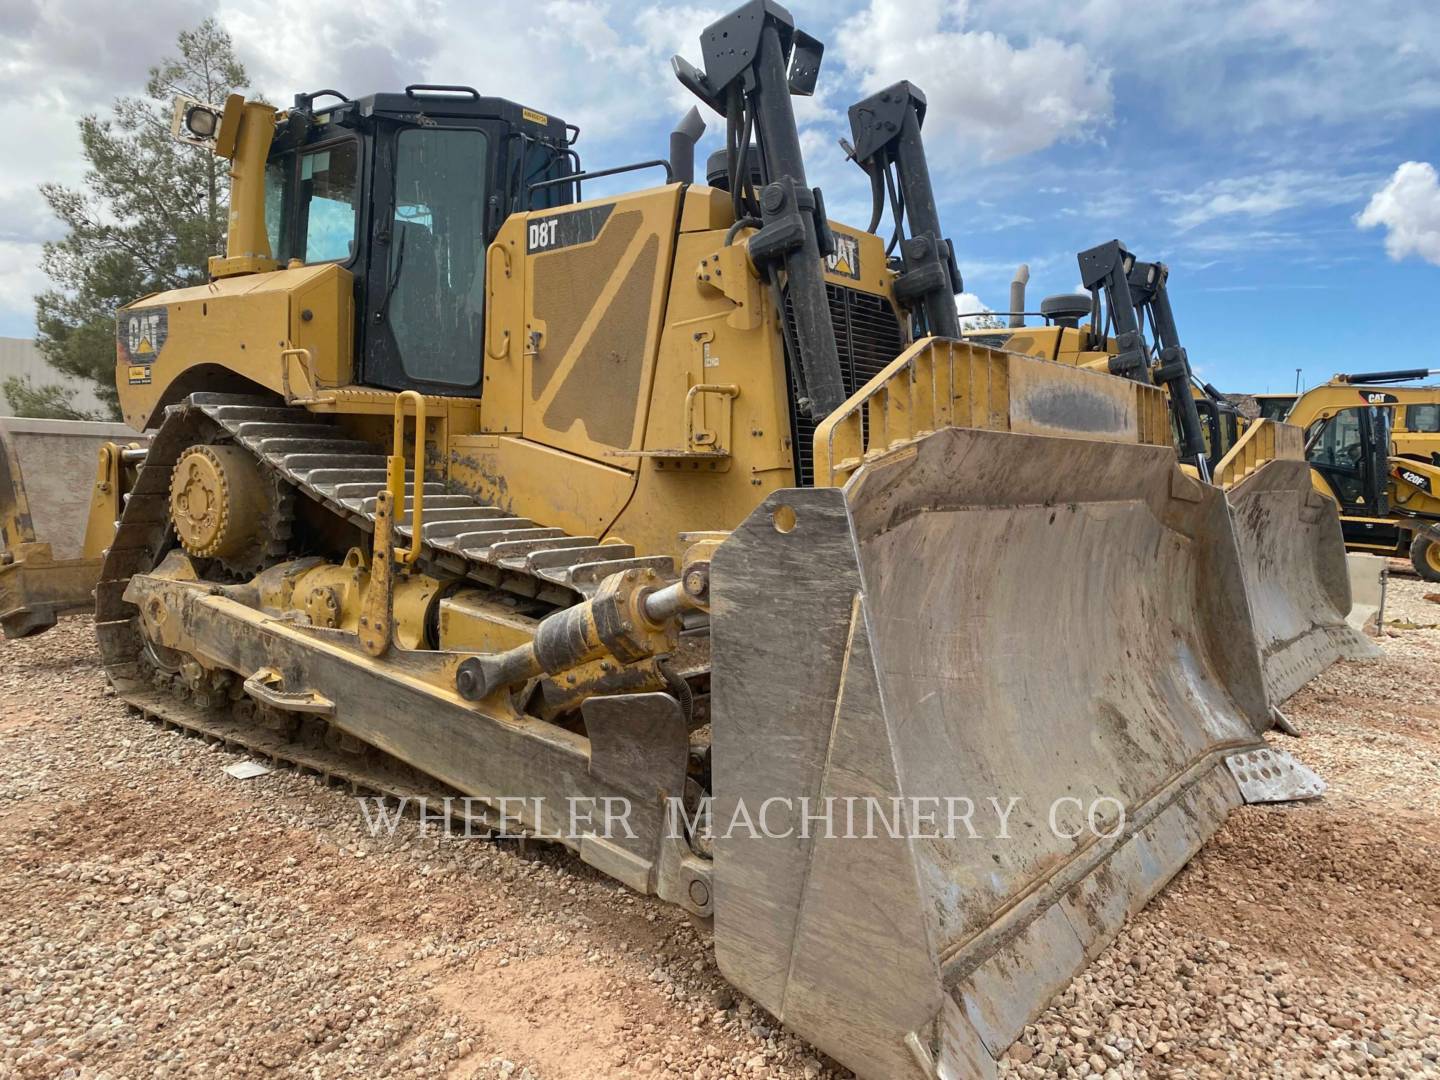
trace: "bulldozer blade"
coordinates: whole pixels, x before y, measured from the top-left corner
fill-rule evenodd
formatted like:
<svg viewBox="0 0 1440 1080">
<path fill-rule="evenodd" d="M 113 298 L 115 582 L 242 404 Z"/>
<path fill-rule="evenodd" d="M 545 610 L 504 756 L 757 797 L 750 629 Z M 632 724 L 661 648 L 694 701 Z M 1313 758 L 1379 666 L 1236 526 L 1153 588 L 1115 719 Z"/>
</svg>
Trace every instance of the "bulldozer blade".
<svg viewBox="0 0 1440 1080">
<path fill-rule="evenodd" d="M 1184 476 L 1169 448 L 948 427 L 864 465 L 844 487 L 777 491 L 717 549 L 712 568 L 714 917 L 717 960 L 724 975 L 791 1028 L 865 1078 L 985 1077 L 1031 1019 L 1194 854 L 1244 796 L 1240 775 L 1266 799 L 1315 796 L 1314 776 L 1256 756 L 1272 720 L 1230 515 L 1222 491 Z"/>
<path fill-rule="evenodd" d="M 99 448 L 108 441 L 138 439 L 137 434 L 123 424 L 0 417 L 0 627 L 8 638 L 28 636 L 52 627 L 61 612 L 93 608 L 92 592 L 98 578 L 101 558 L 85 552 L 85 537 Z"/>
<path fill-rule="evenodd" d="M 1367 659 L 1379 656 L 1378 647 L 1347 622 L 1351 607 L 1351 589 L 1337 505 L 1313 488 L 1308 462 L 1282 459 L 1269 461 L 1228 490 L 1267 685 L 1274 703 L 1279 704 L 1339 659 Z"/>
</svg>

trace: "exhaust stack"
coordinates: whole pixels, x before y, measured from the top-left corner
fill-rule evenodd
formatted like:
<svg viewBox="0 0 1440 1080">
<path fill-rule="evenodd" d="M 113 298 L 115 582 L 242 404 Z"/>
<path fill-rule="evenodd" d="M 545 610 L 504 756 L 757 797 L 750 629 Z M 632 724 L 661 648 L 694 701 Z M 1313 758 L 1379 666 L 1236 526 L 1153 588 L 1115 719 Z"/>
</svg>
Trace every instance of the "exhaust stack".
<svg viewBox="0 0 1440 1080">
<path fill-rule="evenodd" d="M 1010 285 L 1009 307 L 1010 311 L 1009 328 L 1023 328 L 1025 324 L 1025 316 L 1026 288 L 1030 275 L 1028 264 L 1022 263 L 1018 268 Z"/>
<path fill-rule="evenodd" d="M 672 131 L 669 138 L 669 157 L 674 180 L 681 183 L 693 183 L 695 176 L 695 147 L 706 129 L 706 125 L 697 108 L 691 107 Z"/>
</svg>

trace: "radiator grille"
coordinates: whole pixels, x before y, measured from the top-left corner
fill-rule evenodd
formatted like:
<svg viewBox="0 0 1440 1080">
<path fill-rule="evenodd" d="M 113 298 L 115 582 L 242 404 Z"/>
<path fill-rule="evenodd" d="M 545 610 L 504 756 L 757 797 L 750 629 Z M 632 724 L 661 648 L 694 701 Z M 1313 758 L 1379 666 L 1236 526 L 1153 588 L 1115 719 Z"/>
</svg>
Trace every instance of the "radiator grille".
<svg viewBox="0 0 1440 1080">
<path fill-rule="evenodd" d="M 847 397 L 863 386 L 903 351 L 905 342 L 901 324 L 889 302 L 883 297 L 839 286 L 826 282 L 828 304 L 840 359 L 843 386 Z M 793 380 L 790 386 L 790 411 L 797 486 L 813 487 L 813 440 L 816 421 L 808 415 L 802 415 L 796 407 Z M 793 309 L 787 294 L 785 305 L 788 333 L 792 339 L 796 332 Z"/>
</svg>

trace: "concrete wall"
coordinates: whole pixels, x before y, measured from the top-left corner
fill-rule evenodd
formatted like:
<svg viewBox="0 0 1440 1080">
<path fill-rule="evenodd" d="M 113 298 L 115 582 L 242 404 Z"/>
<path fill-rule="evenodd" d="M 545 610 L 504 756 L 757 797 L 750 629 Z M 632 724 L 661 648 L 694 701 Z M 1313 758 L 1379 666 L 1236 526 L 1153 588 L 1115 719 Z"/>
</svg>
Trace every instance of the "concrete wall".
<svg viewBox="0 0 1440 1080">
<path fill-rule="evenodd" d="M 94 392 L 93 384 L 86 380 L 79 380 L 54 370 L 46 363 L 34 341 L 29 339 L 0 337 L 0 383 L 7 377 L 28 375 L 35 386 L 58 383 L 75 391 L 71 401 L 77 408 L 87 411 L 98 411 L 103 415 L 105 410 Z M 14 411 L 0 388 L 0 415 L 9 415 Z"/>
<path fill-rule="evenodd" d="M 36 540 L 50 542 L 55 558 L 75 558 L 81 555 L 96 471 L 97 455 L 102 444 L 110 440 L 124 445 L 140 438 L 128 426 L 117 423 L 15 418 L 0 418 L 0 467 L 19 474 L 10 481 L 22 485 L 27 501 Z"/>
</svg>

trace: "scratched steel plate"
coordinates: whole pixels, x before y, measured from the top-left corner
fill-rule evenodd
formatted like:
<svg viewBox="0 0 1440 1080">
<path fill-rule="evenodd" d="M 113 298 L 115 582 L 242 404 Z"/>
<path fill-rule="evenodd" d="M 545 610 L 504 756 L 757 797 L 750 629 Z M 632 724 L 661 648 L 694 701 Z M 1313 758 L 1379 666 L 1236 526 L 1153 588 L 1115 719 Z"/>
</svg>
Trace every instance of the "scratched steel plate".
<svg viewBox="0 0 1440 1080">
<path fill-rule="evenodd" d="M 1225 759 L 1246 803 L 1267 803 L 1306 800 L 1320 797 L 1326 790 L 1326 784 L 1317 774 L 1297 760 L 1287 751 L 1267 748 L 1231 755 Z"/>
</svg>

